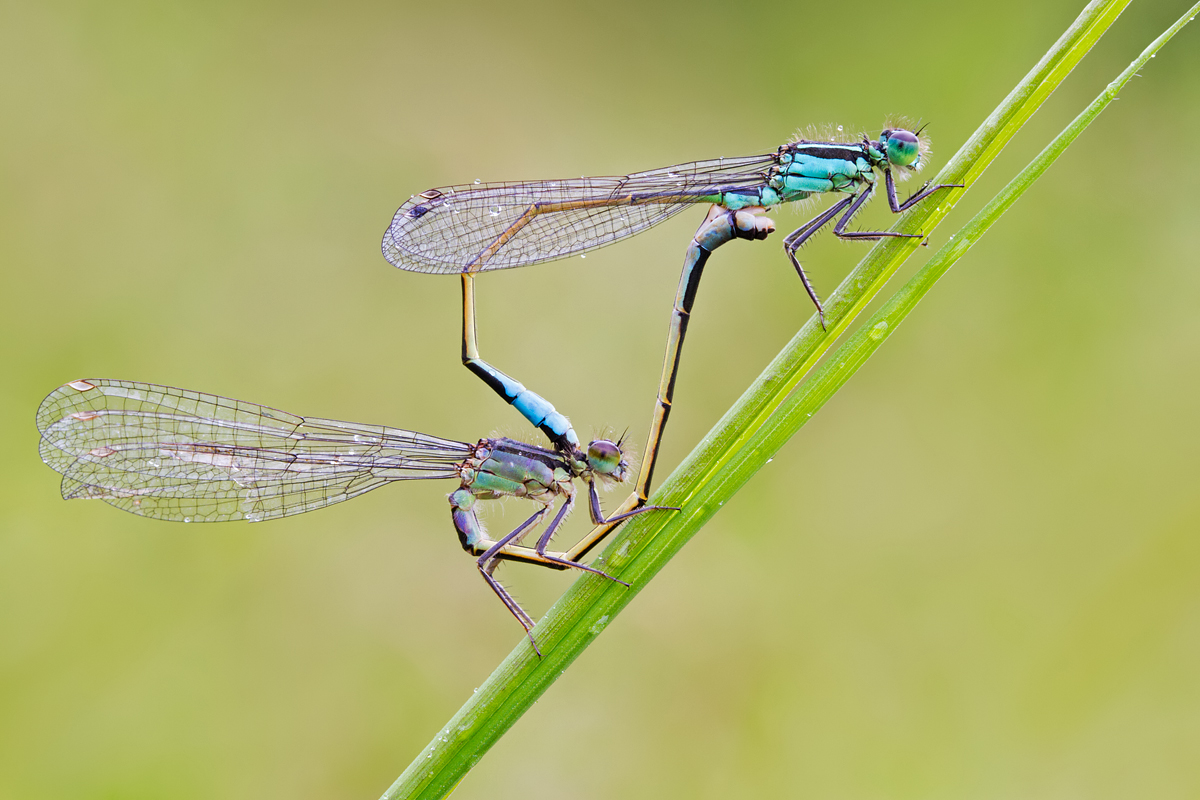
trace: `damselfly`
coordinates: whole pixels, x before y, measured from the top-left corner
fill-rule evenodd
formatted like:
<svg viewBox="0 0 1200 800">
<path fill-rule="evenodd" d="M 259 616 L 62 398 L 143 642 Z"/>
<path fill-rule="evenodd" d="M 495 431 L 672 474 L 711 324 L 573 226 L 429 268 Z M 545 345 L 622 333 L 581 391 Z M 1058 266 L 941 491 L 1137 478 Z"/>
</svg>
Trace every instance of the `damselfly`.
<svg viewBox="0 0 1200 800">
<path fill-rule="evenodd" d="M 763 155 L 692 162 L 623 176 L 521 182 L 479 183 L 432 189 L 412 197 L 398 209 L 382 240 L 383 255 L 397 267 L 418 272 L 461 275 L 463 297 L 463 362 L 559 445 L 576 438 L 565 420 L 548 426 L 545 408 L 525 409 L 519 401 L 525 387 L 480 359 L 475 335 L 473 277 L 478 272 L 526 266 L 588 252 L 652 227 L 695 203 L 707 203 L 713 206 L 688 250 L 674 308 L 654 418 L 636 488 L 638 505 L 646 500 L 659 445 L 670 407 L 681 348 L 703 265 L 713 248 L 734 238 L 762 239 L 774 230 L 772 222 L 759 214 L 778 205 L 825 193 L 847 195 L 784 238 L 783 247 L 824 323 L 824 309 L 795 252 L 824 225 L 834 222 L 833 233 L 841 239 L 876 241 L 887 237 L 921 238 L 924 234 L 883 231 L 847 231 L 847 226 L 876 190 L 877 173 L 882 173 L 890 209 L 897 214 L 935 193 L 961 184 L 927 185 L 902 202 L 897 199 L 893 170 L 904 176 L 923 167 L 928 158 L 927 142 L 917 132 L 887 127 L 878 138 L 847 142 L 798 140 Z"/>
<path fill-rule="evenodd" d="M 465 443 L 395 428 L 299 416 L 252 403 L 177 388 L 115 380 L 77 380 L 61 386 L 45 398 L 37 411 L 41 458 L 62 476 L 62 497 L 100 499 L 120 509 L 151 518 L 183 522 L 262 521 L 305 512 L 346 500 L 391 482 L 420 479 L 458 480 L 460 486 L 449 495 L 453 524 L 463 548 L 474 556 L 484 579 L 525 630 L 535 649 L 532 619 L 493 575 L 501 560 L 514 560 L 557 569 L 573 568 L 611 577 L 547 547 L 575 503 L 575 479 L 587 483 L 589 512 L 595 525 L 612 525 L 651 507 L 603 518 L 596 484 L 624 482 L 629 471 L 619 442 L 597 439 L 587 447 L 555 451 L 500 437 Z M 490 538 L 477 517 L 477 502 L 504 497 L 526 498 L 539 507 L 530 517 L 504 536 Z M 524 537 L 548 516 L 559 499 L 562 503 L 532 547 L 522 544 Z"/>
</svg>

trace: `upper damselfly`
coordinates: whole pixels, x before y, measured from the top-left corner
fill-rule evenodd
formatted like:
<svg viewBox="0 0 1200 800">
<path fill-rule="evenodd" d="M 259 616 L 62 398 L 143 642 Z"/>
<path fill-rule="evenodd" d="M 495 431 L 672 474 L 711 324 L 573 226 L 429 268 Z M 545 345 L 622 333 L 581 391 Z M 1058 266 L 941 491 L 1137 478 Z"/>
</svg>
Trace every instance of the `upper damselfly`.
<svg viewBox="0 0 1200 800">
<path fill-rule="evenodd" d="M 596 485 L 623 482 L 630 472 L 619 442 L 598 438 L 585 449 L 552 450 L 504 438 L 485 438 L 471 444 L 390 427 L 299 416 L 256 404 L 183 389 L 125 381 L 88 379 L 66 383 L 45 398 L 36 415 L 42 461 L 61 474 L 63 498 L 100 499 L 120 509 L 149 518 L 182 522 L 263 521 L 305 512 L 346 500 L 391 482 L 424 479 L 457 480 L 460 486 L 449 495 L 453 524 L 463 548 L 476 557 L 480 574 L 525 630 L 535 649 L 532 619 L 493 575 L 500 560 L 514 560 L 558 569 L 573 568 L 611 577 L 547 547 L 575 503 L 575 479 L 588 484 L 588 509 L 594 524 L 613 525 L 650 507 L 604 518 Z M 504 536 L 490 538 L 476 515 L 478 501 L 505 497 L 526 498 L 539 507 L 529 518 Z M 561 499 L 561 504 L 532 547 L 521 543 Z"/>
<path fill-rule="evenodd" d="M 894 172 L 904 177 L 922 168 L 928 160 L 928 142 L 917 132 L 888 126 L 875 141 L 864 136 L 854 142 L 795 140 L 767 154 L 691 162 L 622 176 L 472 184 L 435 188 L 413 196 L 398 209 L 382 240 L 383 255 L 395 266 L 417 272 L 461 275 L 463 295 L 463 362 L 549 436 L 556 445 L 576 437 L 561 415 L 548 418 L 546 406 L 527 410 L 520 401 L 525 387 L 480 359 L 475 334 L 473 276 L 480 272 L 526 266 L 585 253 L 647 229 L 698 203 L 713 206 L 688 250 L 672 316 L 655 413 L 637 485 L 637 504 L 645 502 L 670 404 L 684 335 L 704 263 L 714 248 L 734 238 L 763 239 L 775 229 L 761 213 L 776 206 L 825 193 L 846 195 L 784 238 L 783 247 L 818 312 L 824 327 L 824 308 L 795 253 L 820 228 L 832 222 L 834 234 L 842 239 L 875 241 L 889 237 L 923 238 L 924 234 L 883 231 L 847 231 L 847 226 L 875 191 L 881 173 L 890 209 L 897 214 L 937 192 L 960 184 L 928 184 L 903 202 L 897 199 Z"/>
</svg>

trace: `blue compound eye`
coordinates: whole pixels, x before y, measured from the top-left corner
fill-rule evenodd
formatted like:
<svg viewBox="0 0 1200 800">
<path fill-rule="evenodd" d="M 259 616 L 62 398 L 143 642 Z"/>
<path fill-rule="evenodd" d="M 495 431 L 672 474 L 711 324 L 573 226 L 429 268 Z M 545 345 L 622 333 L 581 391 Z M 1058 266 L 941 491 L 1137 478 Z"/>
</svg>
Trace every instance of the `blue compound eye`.
<svg viewBox="0 0 1200 800">
<path fill-rule="evenodd" d="M 590 466 L 596 473 L 607 475 L 613 475 L 619 471 L 622 454 L 618 446 L 613 442 L 606 440 L 595 440 L 588 447 L 587 459 Z"/>
<path fill-rule="evenodd" d="M 887 158 L 889 163 L 897 167 L 906 167 L 914 165 L 919 159 L 920 153 L 919 143 L 916 135 L 906 130 L 896 129 L 887 132 L 885 141 Z"/>
</svg>

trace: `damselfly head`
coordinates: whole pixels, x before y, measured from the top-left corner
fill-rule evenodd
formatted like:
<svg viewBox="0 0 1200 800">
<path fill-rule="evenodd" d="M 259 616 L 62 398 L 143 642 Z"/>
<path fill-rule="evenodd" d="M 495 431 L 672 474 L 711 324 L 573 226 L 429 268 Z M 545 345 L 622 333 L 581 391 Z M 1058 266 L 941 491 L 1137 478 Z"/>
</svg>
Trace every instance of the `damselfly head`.
<svg viewBox="0 0 1200 800">
<path fill-rule="evenodd" d="M 902 129 L 892 129 L 881 132 L 880 143 L 885 152 L 889 163 L 895 167 L 915 169 L 920 162 L 920 149 L 917 136 L 912 132 Z"/>
<path fill-rule="evenodd" d="M 623 482 L 627 476 L 627 465 L 619 444 L 607 439 L 593 440 L 588 446 L 587 455 L 587 462 L 592 471 L 598 476 L 610 478 L 618 482 Z"/>
<path fill-rule="evenodd" d="M 928 139 L 921 136 L 924 126 L 915 132 L 904 128 L 894 127 L 885 128 L 880 136 L 879 143 L 880 149 L 883 150 L 890 165 L 911 172 L 919 171 L 929 159 L 930 149 Z"/>
</svg>

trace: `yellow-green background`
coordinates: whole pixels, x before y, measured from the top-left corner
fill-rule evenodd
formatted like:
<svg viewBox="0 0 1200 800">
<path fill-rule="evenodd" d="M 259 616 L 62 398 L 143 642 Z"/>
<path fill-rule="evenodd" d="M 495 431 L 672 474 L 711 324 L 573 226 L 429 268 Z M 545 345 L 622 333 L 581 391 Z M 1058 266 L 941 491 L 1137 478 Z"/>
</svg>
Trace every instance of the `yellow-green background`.
<svg viewBox="0 0 1200 800">
<path fill-rule="evenodd" d="M 202 389 L 307 414 L 403 426 L 461 439 L 532 432 L 458 363 L 457 282 L 393 270 L 377 243 L 396 206 L 411 194 L 442 183 L 619 173 L 697 158 L 764 152 L 814 122 L 876 133 L 890 113 L 929 121 L 938 167 L 1070 23 L 1081 2 L 1023 0 L 1007 3 L 489 3 L 26 3 L 0 7 L 0 796 L 7 798 L 362 798 L 378 796 L 520 637 L 456 543 L 440 483 L 399 485 L 318 513 L 267 524 L 195 527 L 145 521 L 96 503 L 60 501 L 55 475 L 38 461 L 33 412 L 48 390 L 78 376 L 117 377 Z M 461 798 L 1067 798 L 1200 796 L 1200 313 L 1200 158 L 1200 28 L 1187 28 L 929 298 L 872 362 L 725 508 L 463 782 Z M 586 437 L 607 426 L 645 436 L 677 269 L 701 209 L 586 259 L 491 275 L 479 284 L 483 354 L 553 399 Z M 691 448 L 811 311 L 777 241 L 727 246 L 712 260 L 696 307 L 660 476 Z M 949 219 L 960 224 L 1185 7 L 1177 2 L 1137 2 Z M 827 295 L 866 249 L 824 237 L 803 251 L 816 285 Z M 566 586 L 570 576 L 506 566 L 504 576 L 536 615 Z M 890 224 L 880 201 L 861 224 Z M 784 209 L 774 215 L 784 231 L 804 218 Z M 524 508 L 489 517 L 498 529 Z"/>
</svg>

